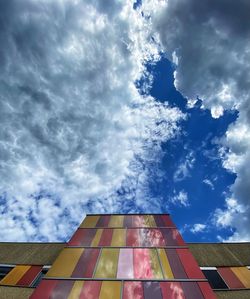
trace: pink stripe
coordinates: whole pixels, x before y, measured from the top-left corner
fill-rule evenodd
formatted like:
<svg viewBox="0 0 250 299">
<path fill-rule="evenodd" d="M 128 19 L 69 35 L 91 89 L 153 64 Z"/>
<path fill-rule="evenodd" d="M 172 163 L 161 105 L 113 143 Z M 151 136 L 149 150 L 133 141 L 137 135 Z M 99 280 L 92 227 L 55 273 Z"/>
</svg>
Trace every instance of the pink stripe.
<svg viewBox="0 0 250 299">
<path fill-rule="evenodd" d="M 126 249 L 122 248 L 121 247 L 119 256 L 118 267 L 117 278 L 132 278 L 134 277 L 133 264 L 133 249 L 128 248 Z"/>
<path fill-rule="evenodd" d="M 153 275 L 150 262 L 150 254 L 149 249 L 143 249 L 139 248 L 137 249 L 133 249 L 134 251 L 134 274 L 136 279 L 148 279 L 153 278 Z"/>
</svg>

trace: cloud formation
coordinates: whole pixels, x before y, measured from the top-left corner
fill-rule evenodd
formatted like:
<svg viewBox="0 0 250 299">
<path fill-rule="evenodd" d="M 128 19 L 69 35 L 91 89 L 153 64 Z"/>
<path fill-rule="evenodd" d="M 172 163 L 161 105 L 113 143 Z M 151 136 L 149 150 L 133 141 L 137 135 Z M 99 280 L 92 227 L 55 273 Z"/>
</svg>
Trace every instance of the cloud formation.
<svg viewBox="0 0 250 299">
<path fill-rule="evenodd" d="M 129 195 L 133 183 L 137 182 L 137 194 L 134 207 L 142 201 L 149 171 L 161 157 L 161 143 L 174 136 L 178 130 L 177 122 L 184 117 L 179 110 L 157 102 L 152 97 L 140 95 L 133 82 L 147 76 L 143 63 L 159 59 L 159 51 L 156 38 L 152 39 L 149 22 L 141 16 L 140 10 L 134 10 L 131 1 L 109 1 L 109 5 L 101 1 L 35 1 L 29 0 L 21 1 L 14 0 L 0 3 L 0 39 L 1 43 L 0 56 L 1 65 L 0 80 L 0 108 L 1 114 L 0 151 L 1 203 L 0 216 L 1 240 L 28 240 L 53 241 L 65 239 L 82 219 L 85 211 L 94 207 L 97 212 L 118 210 L 122 204 L 115 196 L 115 191 L 123 186 Z"/>
<path fill-rule="evenodd" d="M 225 216 L 230 213 L 230 220 L 227 224 L 236 228 L 236 232 L 230 240 L 243 240 L 250 239 L 249 229 L 250 225 L 250 202 L 249 198 L 250 184 L 250 172 L 249 168 L 250 148 L 249 138 L 250 124 L 250 101 L 249 97 L 250 83 L 250 57 L 249 53 L 250 43 L 250 2 L 246 0 L 235 1 L 231 0 L 206 0 L 200 1 L 192 0 L 188 1 L 182 0 L 166 1 L 165 8 L 152 16 L 153 30 L 159 34 L 159 39 L 163 48 L 177 65 L 177 69 L 175 73 L 175 84 L 178 90 L 188 99 L 188 103 L 192 104 L 198 97 L 202 100 L 203 108 L 210 109 L 213 118 L 219 118 L 225 110 L 237 109 L 239 113 L 238 119 L 229 127 L 225 137 L 222 141 L 222 158 L 224 167 L 237 174 L 237 178 L 231 189 L 232 197 L 238 207 L 233 210 L 227 199 L 224 212 Z M 241 206 L 244 206 L 244 211 L 239 212 Z"/>
</svg>

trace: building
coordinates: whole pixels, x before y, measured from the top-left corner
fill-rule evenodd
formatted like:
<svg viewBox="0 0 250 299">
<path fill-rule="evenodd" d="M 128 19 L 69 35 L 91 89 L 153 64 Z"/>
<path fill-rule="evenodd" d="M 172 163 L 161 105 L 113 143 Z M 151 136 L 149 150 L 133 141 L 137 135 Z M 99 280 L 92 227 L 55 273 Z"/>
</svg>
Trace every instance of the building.
<svg viewBox="0 0 250 299">
<path fill-rule="evenodd" d="M 0 243 L 0 298 L 28 298 L 35 299 L 58 298 L 105 299 L 152 299 L 179 299 L 250 298 L 250 243 L 185 243 L 169 215 L 165 214 L 129 215 L 114 215 L 88 215 L 74 234 L 68 243 Z"/>
</svg>

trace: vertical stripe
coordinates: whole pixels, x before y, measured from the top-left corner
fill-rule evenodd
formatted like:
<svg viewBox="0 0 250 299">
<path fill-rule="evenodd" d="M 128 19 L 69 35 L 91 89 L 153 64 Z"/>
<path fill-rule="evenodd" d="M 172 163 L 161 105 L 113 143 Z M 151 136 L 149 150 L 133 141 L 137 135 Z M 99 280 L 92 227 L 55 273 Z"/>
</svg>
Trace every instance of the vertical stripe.
<svg viewBox="0 0 250 299">
<path fill-rule="evenodd" d="M 126 244 L 127 246 L 136 247 L 140 246 L 140 238 L 139 229 L 127 229 L 126 242 Z"/>
<path fill-rule="evenodd" d="M 143 291 L 143 287 L 142 282 L 138 281 L 125 281 L 124 283 L 123 290 L 123 294 L 122 299 L 144 299 Z"/>
<path fill-rule="evenodd" d="M 161 231 L 158 229 L 152 228 L 148 228 L 150 229 L 140 229 L 140 236 L 141 246 L 150 247 L 159 247 L 166 246 L 166 244 L 163 236 Z"/>
<path fill-rule="evenodd" d="M 109 223 L 109 227 L 117 228 L 121 228 L 123 227 L 124 217 L 123 215 L 112 215 Z"/>
<path fill-rule="evenodd" d="M 132 226 L 135 227 L 146 227 L 144 219 L 144 216 L 142 215 L 133 215 L 132 218 Z"/>
<path fill-rule="evenodd" d="M 146 228 L 147 227 L 156 227 L 156 225 L 153 215 L 144 215 L 144 220 Z"/>
<path fill-rule="evenodd" d="M 126 229 L 113 229 L 113 233 L 112 237 L 111 246 L 117 247 L 115 246 L 122 247 L 126 246 Z"/>
<path fill-rule="evenodd" d="M 124 227 L 129 228 L 133 227 L 132 226 L 132 215 L 125 215 L 124 218 Z"/>
<path fill-rule="evenodd" d="M 80 226 L 82 228 L 92 228 L 96 227 L 96 225 L 99 219 L 99 216 L 86 216 L 86 217 Z"/>
<path fill-rule="evenodd" d="M 86 234 L 87 230 L 85 229 L 78 229 L 74 234 L 70 240 L 67 245 L 70 246 L 79 246 L 83 245 L 84 235 Z"/>
<path fill-rule="evenodd" d="M 189 279 L 205 279 L 205 277 L 199 267 L 196 261 L 188 249 L 176 249 L 176 251 L 179 257 L 187 275 Z"/>
<path fill-rule="evenodd" d="M 114 229 L 104 229 L 101 236 L 100 241 L 98 245 L 101 246 L 110 246 L 112 238 L 113 230 Z"/>
<path fill-rule="evenodd" d="M 250 270 L 249 270 L 245 267 L 233 267 L 231 268 L 232 270 L 240 280 L 242 283 L 246 288 L 250 288 Z"/>
<path fill-rule="evenodd" d="M 160 282 L 161 292 L 162 290 L 162 295 L 163 299 L 185 299 L 184 293 L 180 283 L 178 282 Z M 193 298 L 191 299 L 195 299 L 197 298 Z"/>
<path fill-rule="evenodd" d="M 171 219 L 169 215 L 161 215 L 162 220 L 163 220 L 165 228 L 166 227 L 175 227 L 175 226 Z"/>
<path fill-rule="evenodd" d="M 17 283 L 17 285 L 22 286 L 30 286 L 35 279 L 41 271 L 42 270 L 42 266 L 31 266 L 23 276 Z"/>
<path fill-rule="evenodd" d="M 85 281 L 81 292 L 80 295 L 79 299 L 98 299 L 99 297 L 101 287 L 102 283 L 101 281 Z"/>
<path fill-rule="evenodd" d="M 134 277 L 137 279 L 150 279 L 154 277 L 153 271 L 152 271 L 151 267 L 150 254 L 149 249 L 143 248 L 136 248 L 138 249 L 133 249 L 133 253 L 134 273 Z"/>
<path fill-rule="evenodd" d="M 173 229 L 173 234 L 174 238 L 176 241 L 179 247 L 180 246 L 186 246 L 186 244 L 183 239 L 181 235 L 177 229 Z"/>
<path fill-rule="evenodd" d="M 100 241 L 101 236 L 103 231 L 103 229 L 97 229 L 96 233 L 92 241 L 91 246 L 93 247 L 97 247 Z"/>
<path fill-rule="evenodd" d="M 183 279 L 187 278 L 187 276 L 182 264 L 177 253 L 175 249 L 165 249 L 167 256 L 172 272 L 174 276 L 174 278 L 179 279 Z"/>
<path fill-rule="evenodd" d="M 217 268 L 218 273 L 219 273 L 230 289 L 236 289 L 245 288 L 245 287 L 238 278 L 235 274 L 231 269 L 230 267 L 220 267 L 222 268 Z"/>
<path fill-rule="evenodd" d="M 118 265 L 117 278 L 120 279 L 130 278 L 134 278 L 133 263 L 133 249 L 129 248 L 121 248 L 120 251 Z"/>
<path fill-rule="evenodd" d="M 143 282 L 144 294 L 144 298 L 147 299 L 162 299 L 162 295 L 160 286 L 159 282 Z"/>
<path fill-rule="evenodd" d="M 92 241 L 93 241 L 95 235 L 97 230 L 95 229 L 85 229 L 84 237 L 83 240 L 82 240 L 80 245 L 85 246 L 90 246 Z"/>
<path fill-rule="evenodd" d="M 182 288 L 184 292 L 185 296 L 185 299 L 204 299 L 204 298 L 198 285 L 197 282 L 181 282 Z"/>
<path fill-rule="evenodd" d="M 164 249 L 157 249 L 158 251 L 163 270 L 164 278 L 167 279 L 172 279 L 174 278 L 168 259 L 166 253 Z"/>
<path fill-rule="evenodd" d="M 89 248 L 85 248 L 76 265 L 71 277 L 78 278 L 92 278 L 93 274 L 93 273 L 100 250 L 95 248 L 91 249 Z"/>
<path fill-rule="evenodd" d="M 160 230 L 164 238 L 165 242 L 167 246 L 178 246 L 177 241 L 174 237 L 174 231 L 173 229 L 165 228 L 161 228 Z"/>
<path fill-rule="evenodd" d="M 71 291 L 67 299 L 78 299 L 80 296 L 80 294 L 82 290 L 84 283 L 84 281 L 75 281 Z"/>
<path fill-rule="evenodd" d="M 160 266 L 158 257 L 156 249 L 149 249 L 150 254 L 151 268 L 153 271 L 154 277 L 153 275 L 154 279 L 163 279 L 163 275 L 161 270 L 161 266 Z"/>
<path fill-rule="evenodd" d="M 158 227 L 164 227 L 165 225 L 163 220 L 160 215 L 154 215 L 154 219 L 157 226 Z"/>
<path fill-rule="evenodd" d="M 67 249 L 63 249 L 63 250 L 55 261 L 50 269 L 46 275 L 46 277 L 71 277 L 73 271 L 80 257 L 84 250 L 85 249 L 79 248 L 65 248 Z"/>
<path fill-rule="evenodd" d="M 107 227 L 109 226 L 109 221 L 111 217 L 110 215 L 101 215 L 96 225 L 96 227 L 102 227 L 100 228 Z"/>
<path fill-rule="evenodd" d="M 208 282 L 198 282 L 199 287 L 204 297 L 204 299 L 216 299 L 216 297 L 210 286 Z"/>
<path fill-rule="evenodd" d="M 70 280 L 60 280 L 52 291 L 51 294 L 49 298 L 52 299 L 67 299 L 71 291 L 74 284 L 74 281 Z"/>
<path fill-rule="evenodd" d="M 19 280 L 20 282 L 20 280 L 31 267 L 32 266 L 25 266 L 19 265 L 17 266 L 16 266 L 1 280 L 0 285 L 16 285 Z"/>
<path fill-rule="evenodd" d="M 99 259 L 95 274 L 95 278 L 116 278 L 117 272 L 118 261 L 119 255 L 119 249 L 112 249 L 104 248 L 101 253 L 101 255 Z"/>
<path fill-rule="evenodd" d="M 39 285 L 34 291 L 30 297 L 30 299 L 50 299 L 50 296 L 53 290 L 56 286 L 58 282 L 58 280 L 42 280 Z"/>
<path fill-rule="evenodd" d="M 100 299 L 118 299 L 120 298 L 121 290 L 121 282 L 113 281 L 103 281 L 102 284 L 100 293 L 99 298 Z"/>
</svg>

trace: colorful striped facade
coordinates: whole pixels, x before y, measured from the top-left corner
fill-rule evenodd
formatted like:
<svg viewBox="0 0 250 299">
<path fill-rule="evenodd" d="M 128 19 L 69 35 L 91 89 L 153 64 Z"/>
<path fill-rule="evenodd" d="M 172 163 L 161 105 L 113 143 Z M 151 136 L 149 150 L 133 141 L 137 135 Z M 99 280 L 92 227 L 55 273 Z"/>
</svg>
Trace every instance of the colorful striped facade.
<svg viewBox="0 0 250 299">
<path fill-rule="evenodd" d="M 184 299 L 211 299 L 216 298 L 210 286 L 169 215 L 88 215 L 61 252 L 46 275 L 32 295 L 31 299 L 80 298 L 85 299 L 161 299 L 177 298 Z"/>
</svg>

